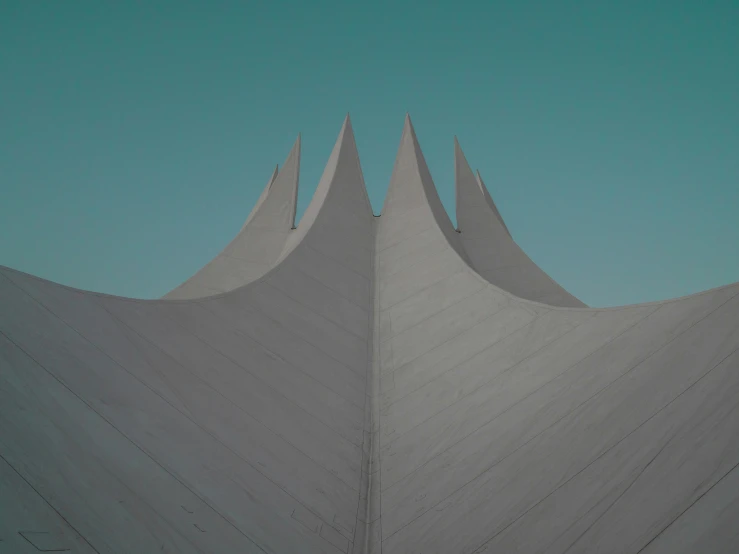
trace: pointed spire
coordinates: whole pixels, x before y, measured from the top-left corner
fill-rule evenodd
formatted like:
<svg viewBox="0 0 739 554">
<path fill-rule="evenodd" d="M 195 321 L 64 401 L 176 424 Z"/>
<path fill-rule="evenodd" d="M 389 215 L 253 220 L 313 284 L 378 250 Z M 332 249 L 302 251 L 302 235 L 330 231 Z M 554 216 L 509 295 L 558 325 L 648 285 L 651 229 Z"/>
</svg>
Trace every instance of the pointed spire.
<svg viewBox="0 0 739 554">
<path fill-rule="evenodd" d="M 297 246 L 317 220 L 322 212 L 329 211 L 334 214 L 349 213 L 357 217 L 372 217 L 372 209 L 366 189 L 350 118 L 347 114 L 321 178 L 311 201 L 302 217 L 296 233 L 291 236 L 281 257 L 285 257 Z"/>
<path fill-rule="evenodd" d="M 299 134 L 281 169 L 276 169 L 272 179 L 261 195 L 244 226 L 251 223 L 262 226 L 293 228 L 294 226 L 299 178 L 301 142 L 301 137 Z"/>
<path fill-rule="evenodd" d="M 459 236 L 473 268 L 490 283 L 517 296 L 558 306 L 583 306 L 581 302 L 572 296 L 554 281 L 525 254 L 513 240 L 478 172 L 477 176 L 473 173 L 455 136 L 455 181 L 457 201 L 457 221 L 461 232 Z"/>
<path fill-rule="evenodd" d="M 167 294 L 164 298 L 179 299 L 203 297 L 233 289 L 258 279 L 273 267 L 281 252 L 294 225 L 300 160 L 300 149 L 301 139 L 299 135 L 281 169 L 276 168 L 272 176 L 240 231 L 221 252 L 189 279 Z"/>
<path fill-rule="evenodd" d="M 400 144 L 396 157 L 388 191 L 382 213 L 394 210 L 403 211 L 438 201 L 438 196 L 419 144 L 410 116 L 406 113 Z"/>
<path fill-rule="evenodd" d="M 364 181 L 350 117 L 347 113 L 335 144 L 310 205 L 306 210 L 304 218 L 311 218 L 313 213 L 323 208 L 330 191 L 335 200 L 331 203 L 345 211 L 361 213 L 365 210 L 372 212 Z"/>
<path fill-rule="evenodd" d="M 456 198 L 456 208 L 458 228 L 461 232 L 470 232 L 474 218 L 485 213 L 480 211 L 480 206 L 487 206 L 487 211 L 489 215 L 495 218 L 495 222 L 502 227 L 506 234 L 510 234 L 485 186 L 479 176 L 474 174 L 462 150 L 458 140 L 455 135 L 454 143 L 455 180 Z"/>
<path fill-rule="evenodd" d="M 379 248 L 392 244 L 403 234 L 412 234 L 414 229 L 420 230 L 435 227 L 439 230 L 445 241 L 456 253 L 464 263 L 468 263 L 468 258 L 447 212 L 441 202 L 420 146 L 409 114 L 406 114 L 403 130 L 382 212 L 382 216 L 377 233 Z"/>
<path fill-rule="evenodd" d="M 478 184 L 481 190 L 486 201 L 505 230 L 507 234 L 511 237 L 510 231 L 509 231 L 505 222 L 499 212 L 481 176 L 478 169 L 476 175 Z"/>
<path fill-rule="evenodd" d="M 464 211 L 468 197 L 473 197 L 469 199 L 471 200 L 480 193 L 479 185 L 460 146 L 457 136 L 455 134 L 454 139 L 454 158 L 457 225 L 458 230 L 464 232 L 465 223 L 465 215 Z"/>
<path fill-rule="evenodd" d="M 270 189 L 278 173 L 280 165 L 276 164 L 275 168 L 267 184 L 264 188 L 260 196 L 251 211 L 249 215 L 242 226 L 242 231 L 258 211 L 260 207 L 266 199 Z"/>
<path fill-rule="evenodd" d="M 295 143 L 284 164 L 282 169 L 276 177 L 272 185 L 271 189 L 275 189 L 279 187 L 284 187 L 284 191 L 280 191 L 285 197 L 280 199 L 286 201 L 286 210 L 288 214 L 288 223 L 290 228 L 295 228 L 295 222 L 300 166 L 301 142 L 302 138 L 300 132 Z M 277 191 L 275 190 L 273 194 L 277 195 Z"/>
<path fill-rule="evenodd" d="M 279 170 L 279 164 L 276 164 L 272 174 L 269 183 L 269 187 L 273 183 L 275 179 L 278 174 Z"/>
<path fill-rule="evenodd" d="M 465 257 L 450 219 L 440 200 L 435 186 L 421 149 L 409 114 L 406 114 L 403 131 L 382 213 L 383 215 L 400 214 L 410 210 L 427 207 L 439 227 L 450 243 L 461 255 Z"/>
</svg>

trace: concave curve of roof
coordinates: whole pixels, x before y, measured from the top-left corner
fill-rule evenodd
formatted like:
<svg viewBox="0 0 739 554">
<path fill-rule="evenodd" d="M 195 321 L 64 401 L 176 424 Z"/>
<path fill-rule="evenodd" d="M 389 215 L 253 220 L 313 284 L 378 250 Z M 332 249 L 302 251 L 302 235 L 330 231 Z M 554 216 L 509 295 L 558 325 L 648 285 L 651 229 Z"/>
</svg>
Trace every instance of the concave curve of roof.
<svg viewBox="0 0 739 554">
<path fill-rule="evenodd" d="M 347 117 L 306 216 L 286 242 L 274 266 L 253 282 L 214 296 L 182 300 L 134 300 L 76 290 L 0 267 L 0 493 L 0 539 L 16 552 L 29 551 L 34 540 L 49 549 L 94 552 L 289 552 L 362 554 L 524 552 L 730 552 L 736 550 L 735 523 L 739 509 L 739 283 L 668 301 L 604 309 L 553 306 L 519 297 L 485 279 L 440 204 L 409 117 L 406 121 L 382 217 L 372 217 L 351 126 Z"/>
<path fill-rule="evenodd" d="M 567 292 L 529 258 L 513 239 L 478 172 L 477 177 L 472 171 L 456 137 L 454 141 L 456 204 L 458 229 L 461 234 L 461 240 L 472 265 L 477 272 L 493 284 L 520 297 L 556 306 L 582 307 L 586 305 Z"/>
<path fill-rule="evenodd" d="M 707 510 L 721 505 L 737 516 L 739 450 L 731 446 L 731 435 L 739 430 L 739 414 L 730 398 L 739 386 L 739 283 L 674 300 L 606 309 L 560 307 L 518 297 L 482 278 L 449 239 L 447 220 L 437 216 L 428 192 L 432 186 L 417 155 L 407 154 L 395 163 L 406 175 L 394 175 L 389 196 L 406 199 L 397 210 L 389 200 L 378 225 L 380 420 L 379 425 L 382 552 L 545 552 L 638 551 L 671 552 L 677 541 L 686 553 L 700 545 L 713 544 L 729 550 L 729 516 L 713 522 L 702 521 L 698 500 L 713 490 Z M 697 430 L 693 417 L 712 421 L 708 439 Z M 713 488 L 726 478 L 733 484 L 720 492 Z M 701 450 L 702 441 L 716 439 L 709 450 Z M 675 456 L 688 465 L 678 472 Z"/>
<path fill-rule="evenodd" d="M 17 493 L 0 501 L 11 499 L 19 512 L 18 529 L 36 529 L 80 551 L 169 552 L 341 552 L 354 538 L 362 478 L 367 365 L 371 324 L 372 212 L 357 209 L 366 195 L 348 119 L 321 182 L 325 196 L 315 198 L 310 209 L 317 214 L 303 232 L 311 231 L 275 267 L 247 285 L 210 297 L 180 300 L 136 300 L 75 290 L 5 268 L 0 269 L 0 357 L 2 449 L 2 485 L 8 480 Z M 325 221 L 341 202 L 351 203 L 352 218 Z M 23 537 L 15 532 L 5 539 L 22 550 Z M 54 460 L 54 471 L 48 472 L 46 460 Z M 324 241 L 326 233 L 339 237 L 336 241 Z"/>
<path fill-rule="evenodd" d="M 293 146 L 281 170 L 275 168 L 274 172 L 240 231 L 220 253 L 183 283 L 163 296 L 167 299 L 183 299 L 203 297 L 226 292 L 247 284 L 259 278 L 273 267 L 280 255 L 290 233 L 294 227 L 299 177 L 300 155 L 300 135 Z"/>
</svg>

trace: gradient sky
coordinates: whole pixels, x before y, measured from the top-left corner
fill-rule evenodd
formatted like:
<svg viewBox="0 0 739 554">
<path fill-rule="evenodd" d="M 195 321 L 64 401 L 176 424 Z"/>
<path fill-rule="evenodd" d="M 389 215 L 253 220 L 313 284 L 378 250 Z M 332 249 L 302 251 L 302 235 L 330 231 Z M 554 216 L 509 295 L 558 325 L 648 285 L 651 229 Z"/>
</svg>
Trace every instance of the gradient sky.
<svg viewBox="0 0 739 554">
<path fill-rule="evenodd" d="M 453 134 L 457 135 L 473 168 L 479 168 L 514 238 L 543 269 L 590 306 L 609 306 L 679 296 L 739 281 L 739 1 L 635 1 L 387 2 L 269 1 L 199 2 L 0 1 L 0 264 L 72 286 L 128 296 L 156 298 L 183 281 L 216 254 L 240 228 L 277 163 L 282 163 L 299 131 L 304 136 L 298 218 L 309 203 L 347 110 L 351 114 L 368 190 L 376 214 L 381 211 L 406 111 L 410 113 L 440 195 L 454 221 Z"/>
</svg>

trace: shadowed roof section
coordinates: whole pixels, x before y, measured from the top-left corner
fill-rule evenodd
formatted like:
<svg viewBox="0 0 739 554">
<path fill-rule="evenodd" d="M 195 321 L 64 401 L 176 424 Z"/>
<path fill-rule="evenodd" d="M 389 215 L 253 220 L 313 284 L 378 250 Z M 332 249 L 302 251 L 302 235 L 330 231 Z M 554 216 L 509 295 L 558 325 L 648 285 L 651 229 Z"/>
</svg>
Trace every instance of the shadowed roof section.
<svg viewBox="0 0 739 554">
<path fill-rule="evenodd" d="M 481 181 L 475 178 L 457 146 L 456 163 L 459 234 L 441 205 L 409 118 L 405 123 L 382 216 L 372 216 L 350 120 L 347 116 L 312 200 L 299 226 L 291 232 L 300 143 L 263 194 L 237 239 L 245 260 L 269 258 L 257 279 L 239 269 L 226 282 L 218 266 L 202 272 L 197 298 L 138 300 L 78 290 L 0 266 L 0 547 L 21 554 L 39 551 L 223 553 L 388 554 L 642 552 L 652 554 L 738 551 L 739 501 L 739 283 L 672 300 L 603 309 L 565 306 L 567 298 L 514 244 Z M 521 279 L 506 282 L 489 262 L 514 252 Z"/>
<path fill-rule="evenodd" d="M 531 260 L 512 238 L 480 176 L 474 175 L 463 153 L 458 141 L 455 136 L 454 147 L 457 221 L 462 243 L 472 265 L 477 272 L 491 283 L 519 297 L 555 306 L 585 307 L 584 304 L 565 290 Z"/>
<path fill-rule="evenodd" d="M 300 160 L 300 148 L 301 140 L 299 135 L 281 170 L 276 169 L 239 233 L 217 256 L 186 281 L 168 293 L 163 297 L 170 299 L 183 299 L 204 297 L 229 291 L 249 283 L 262 276 L 274 266 L 282 251 L 295 222 Z"/>
</svg>

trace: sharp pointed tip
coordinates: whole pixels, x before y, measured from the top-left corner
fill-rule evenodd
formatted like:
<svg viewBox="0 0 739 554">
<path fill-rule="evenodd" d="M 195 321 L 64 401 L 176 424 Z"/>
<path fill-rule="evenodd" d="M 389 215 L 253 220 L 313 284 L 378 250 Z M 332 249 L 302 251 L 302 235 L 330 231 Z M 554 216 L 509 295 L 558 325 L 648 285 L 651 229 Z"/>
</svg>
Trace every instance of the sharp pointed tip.
<svg viewBox="0 0 739 554">
<path fill-rule="evenodd" d="M 413 138 L 415 141 L 415 130 L 409 114 L 410 113 L 406 113 L 406 115 L 404 123 L 403 131 L 404 135 L 406 133 L 410 134 Z"/>
<path fill-rule="evenodd" d="M 462 149 L 456 136 L 455 135 L 454 142 L 454 154 L 455 166 L 466 168 L 472 175 L 472 170 Z"/>
<path fill-rule="evenodd" d="M 274 169 L 271 175 L 269 182 L 267 186 L 267 189 L 271 188 L 272 185 L 277 177 L 277 176 L 279 172 L 279 164 L 276 164 Z"/>
<path fill-rule="evenodd" d="M 347 113 L 342 125 L 341 129 L 339 133 L 339 141 L 343 141 L 349 139 L 354 140 L 353 128 L 349 114 Z"/>
<path fill-rule="evenodd" d="M 289 173 L 294 170 L 289 168 L 291 167 L 298 168 L 300 164 L 301 146 L 301 136 L 299 133 L 284 163 L 283 164 L 281 172 L 287 169 Z"/>
<path fill-rule="evenodd" d="M 302 133 L 298 133 L 298 134 L 293 147 L 293 151 L 297 152 L 299 156 L 301 149 L 302 151 Z"/>
</svg>

